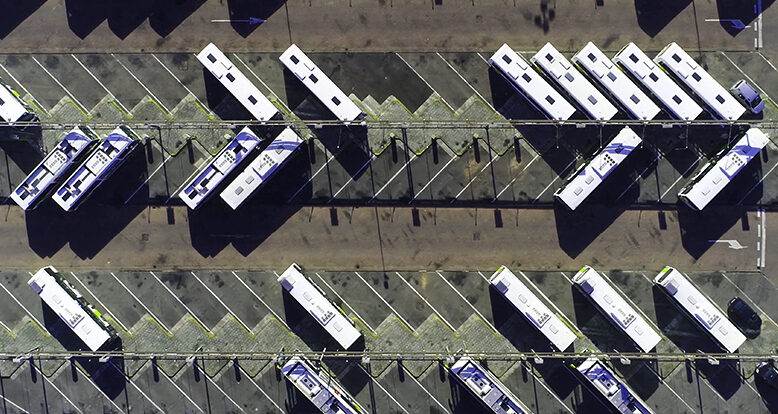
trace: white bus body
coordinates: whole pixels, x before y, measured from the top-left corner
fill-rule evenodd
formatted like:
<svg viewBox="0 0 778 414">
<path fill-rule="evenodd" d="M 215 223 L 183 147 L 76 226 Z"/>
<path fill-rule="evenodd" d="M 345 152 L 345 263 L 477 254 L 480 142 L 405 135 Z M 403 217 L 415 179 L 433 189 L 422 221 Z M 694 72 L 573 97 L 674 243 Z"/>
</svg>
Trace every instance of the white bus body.
<svg viewBox="0 0 778 414">
<path fill-rule="evenodd" d="M 700 172 L 696 174 L 684 188 L 679 192 L 678 197 L 690 207 L 697 210 L 702 210 L 715 198 L 752 159 L 757 158 L 762 149 L 767 145 L 769 138 L 759 128 L 751 128 L 722 156 L 714 157 Z"/>
<path fill-rule="evenodd" d="M 74 127 L 63 139 L 36 167 L 15 190 L 10 197 L 25 210 L 31 210 L 37 207 L 39 201 L 43 200 L 49 191 L 54 189 L 54 185 L 70 170 L 72 166 L 81 161 L 88 153 L 99 139 L 92 129 L 88 127 Z"/>
<path fill-rule="evenodd" d="M 360 332 L 356 329 L 348 318 L 335 305 L 331 303 L 317 287 L 308 280 L 297 264 L 294 263 L 278 277 L 278 281 L 282 286 L 341 346 L 345 350 L 352 346 L 361 336 Z"/>
<path fill-rule="evenodd" d="M 661 110 L 646 94 L 601 51 L 590 41 L 582 50 L 572 57 L 572 61 L 585 70 L 590 76 L 598 81 L 612 96 L 616 98 L 632 117 L 639 120 L 653 120 Z"/>
<path fill-rule="evenodd" d="M 462 357 L 448 369 L 463 385 L 466 388 L 487 408 L 494 414 L 529 414 L 530 410 L 498 379 L 487 369 L 483 367 L 470 357 Z"/>
<path fill-rule="evenodd" d="M 22 101 L 16 92 L 12 89 L 0 79 L 0 119 L 11 126 L 24 128 L 27 125 L 20 125 L 18 123 L 34 121 L 36 116 L 29 106 Z"/>
<path fill-rule="evenodd" d="M 235 67 L 232 63 L 214 44 L 210 43 L 197 55 L 198 59 L 221 83 L 251 114 L 256 119 L 260 121 L 267 121 L 273 118 L 278 112 L 276 106 L 264 95 L 257 88 L 242 72 Z"/>
<path fill-rule="evenodd" d="M 547 338 L 559 351 L 564 351 L 576 340 L 576 334 L 556 315 L 506 267 L 502 266 L 490 277 L 490 284 L 510 302 L 517 310 L 523 316 Z"/>
<path fill-rule="evenodd" d="M 301 356 L 297 356 L 292 358 L 281 367 L 282 374 L 323 414 L 358 414 L 362 412 L 357 402 L 330 374 L 321 369 L 315 369 L 308 360 Z"/>
<path fill-rule="evenodd" d="M 541 112 L 549 119 L 553 120 L 562 121 L 569 119 L 575 112 L 575 108 L 557 91 L 529 64 L 506 44 L 503 44 L 488 61 L 491 66 L 496 67 L 513 87 L 518 92 L 531 102 Z"/>
<path fill-rule="evenodd" d="M 71 211 L 77 209 L 89 196 L 97 188 L 119 168 L 127 157 L 138 144 L 139 138 L 129 127 L 121 126 L 110 133 L 56 192 L 52 197 L 65 211 Z"/>
<path fill-rule="evenodd" d="M 590 357 L 580 364 L 574 367 L 584 381 L 596 390 L 597 392 L 616 412 L 624 414 L 655 414 L 647 405 L 626 383 L 618 377 L 603 363 L 594 357 Z"/>
<path fill-rule="evenodd" d="M 301 145 L 302 139 L 291 128 L 287 126 L 256 159 L 252 161 L 246 169 L 221 192 L 220 196 L 233 210 L 237 208 L 264 183 L 268 181 L 275 173 Z"/>
<path fill-rule="evenodd" d="M 531 62 L 542 68 L 560 87 L 580 105 L 591 119 L 600 120 L 608 120 L 613 118 L 618 112 L 617 108 L 612 105 L 608 99 L 581 74 L 561 53 L 557 51 L 551 43 L 547 43 L 531 58 Z"/>
<path fill-rule="evenodd" d="M 603 276 L 589 266 L 585 266 L 572 279 L 597 307 L 614 325 L 622 331 L 644 352 L 650 352 L 661 340 L 660 336 L 643 317 L 640 313 L 631 306 L 626 301 Z"/>
<path fill-rule="evenodd" d="M 670 71 L 679 79 L 697 96 L 702 100 L 715 117 L 724 120 L 734 121 L 740 118 L 747 110 L 738 101 L 677 44 L 673 42 L 668 45 L 655 57 L 654 61 Z"/>
<path fill-rule="evenodd" d="M 193 210 L 198 208 L 224 179 L 233 170 L 256 148 L 260 140 L 248 127 L 244 127 L 219 153 L 184 189 L 179 192 L 179 197 Z"/>
<path fill-rule="evenodd" d="M 702 108 L 690 97 L 659 67 L 634 43 L 630 43 L 614 56 L 614 62 L 631 74 L 634 78 L 643 84 L 656 98 L 660 100 L 675 118 L 682 120 L 695 120 L 702 112 Z"/>
<path fill-rule="evenodd" d="M 714 303 L 697 289 L 688 278 L 674 268 L 667 266 L 654 278 L 654 283 L 662 287 L 665 292 L 674 299 L 675 303 L 685 312 L 724 349 L 733 354 L 747 339 L 728 318 L 716 307 Z"/>
<path fill-rule="evenodd" d="M 609 174 L 623 162 L 626 157 L 643 141 L 628 127 L 624 127 L 616 137 L 591 160 L 581 165 L 579 169 L 571 175 L 566 184 L 557 190 L 554 194 L 555 198 L 570 209 L 575 210 L 605 179 Z"/>
<path fill-rule="evenodd" d="M 116 336 L 115 330 L 105 321 L 97 310 L 86 302 L 82 295 L 71 285 L 59 275 L 56 269 L 50 265 L 37 271 L 27 282 L 30 287 L 88 347 L 92 351 L 96 351 Z"/>
<path fill-rule="evenodd" d="M 313 63 L 296 45 L 292 44 L 279 58 L 284 65 L 341 121 L 354 121 L 361 118 L 365 115 L 358 106 Z"/>
</svg>

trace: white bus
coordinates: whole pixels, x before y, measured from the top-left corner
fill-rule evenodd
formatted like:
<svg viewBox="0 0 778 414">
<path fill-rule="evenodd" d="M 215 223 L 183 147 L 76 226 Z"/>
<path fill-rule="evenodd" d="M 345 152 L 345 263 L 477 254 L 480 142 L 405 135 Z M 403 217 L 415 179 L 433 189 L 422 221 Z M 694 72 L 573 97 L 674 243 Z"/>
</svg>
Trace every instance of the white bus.
<svg viewBox="0 0 778 414">
<path fill-rule="evenodd" d="M 179 197 L 193 210 L 198 208 L 224 179 L 233 170 L 256 148 L 260 140 L 248 127 L 244 127 L 219 153 L 217 156 L 212 159 L 186 187 L 179 192 Z"/>
<path fill-rule="evenodd" d="M 138 136 L 127 126 L 120 126 L 108 135 L 69 178 L 56 192 L 52 197 L 65 211 L 71 211 L 77 209 L 99 185 L 106 180 L 117 170 L 139 142 Z"/>
<path fill-rule="evenodd" d="M 313 63 L 296 45 L 292 44 L 279 58 L 284 65 L 341 121 L 354 121 L 360 119 L 365 115 L 358 106 Z"/>
<path fill-rule="evenodd" d="M 498 378 L 487 369 L 483 367 L 470 357 L 462 357 L 449 368 L 450 373 L 474 396 L 491 412 L 497 414 L 527 414 L 531 412 Z"/>
<path fill-rule="evenodd" d="M 20 98 L 18 93 L 16 92 L 8 85 L 0 79 L 0 117 L 2 121 L 13 127 L 17 127 L 22 129 L 28 125 L 23 124 L 25 123 L 36 121 L 36 116 L 30 107 Z"/>
<path fill-rule="evenodd" d="M 690 280 L 677 270 L 667 265 L 654 279 L 654 283 L 661 287 L 672 298 L 677 305 L 724 349 L 733 354 L 747 339 L 730 320 L 717 308 L 715 304 L 694 286 Z"/>
<path fill-rule="evenodd" d="M 617 328 L 626 333 L 635 345 L 644 352 L 650 352 L 661 341 L 661 337 L 651 326 L 638 311 L 633 308 L 613 287 L 610 282 L 590 266 L 585 266 L 573 277 L 573 281 L 596 306 L 603 315 L 613 323 Z"/>
<path fill-rule="evenodd" d="M 278 277 L 278 281 L 282 286 L 337 342 L 345 350 L 351 347 L 361 336 L 359 332 L 341 310 L 328 300 L 322 292 L 302 273 L 300 267 L 294 263 Z"/>
<path fill-rule="evenodd" d="M 40 297 L 79 338 L 91 351 L 97 351 L 107 343 L 117 337 L 116 332 L 110 324 L 102 318 L 100 312 L 91 305 L 87 303 L 83 296 L 50 265 L 39 270 L 29 279 L 28 284 L 33 291 Z"/>
<path fill-rule="evenodd" d="M 598 81 L 627 111 L 634 118 L 640 120 L 653 120 L 661 110 L 654 102 L 593 43 L 589 42 L 585 47 L 572 57 L 572 61 L 587 72 L 590 76 Z"/>
<path fill-rule="evenodd" d="M 602 183 L 609 174 L 623 162 L 626 157 L 643 141 L 628 127 L 624 127 L 611 142 L 590 160 L 581 165 L 570 177 L 565 184 L 554 193 L 555 199 L 561 202 L 569 209 L 574 210 Z"/>
<path fill-rule="evenodd" d="M 690 181 L 678 194 L 679 199 L 695 210 L 701 210 L 707 206 L 733 179 L 752 159 L 757 158 L 761 150 L 767 145 L 769 138 L 759 128 L 750 128 L 732 147 L 726 148 L 719 154 L 709 161 Z"/>
<path fill-rule="evenodd" d="M 490 284 L 509 301 L 524 318 L 544 335 L 559 351 L 563 351 L 570 347 L 576 338 L 576 334 L 556 315 L 525 285 L 506 267 L 502 266 L 490 277 Z"/>
<path fill-rule="evenodd" d="M 673 42 L 668 45 L 656 56 L 654 60 L 672 73 L 682 82 L 697 96 L 701 99 L 712 114 L 719 119 L 733 121 L 739 119 L 746 110 L 738 101 L 677 44 Z"/>
<path fill-rule="evenodd" d="M 275 105 L 261 93 L 255 85 L 239 70 L 230 61 L 214 44 L 210 43 L 197 55 L 198 59 L 221 83 L 251 114 L 256 119 L 260 121 L 267 121 L 275 117 L 278 111 Z"/>
<path fill-rule="evenodd" d="M 302 140 L 296 132 L 287 126 L 256 159 L 252 161 L 246 169 L 221 192 L 220 196 L 233 210 L 237 208 L 264 183 L 268 181 L 284 164 L 295 151 L 300 147 Z"/>
<path fill-rule="evenodd" d="M 63 139 L 36 167 L 15 190 L 10 197 L 25 210 L 31 210 L 37 207 L 39 202 L 44 199 L 49 190 L 53 190 L 56 183 L 76 164 L 83 160 L 99 139 L 90 127 L 76 127 L 67 134 Z"/>
<path fill-rule="evenodd" d="M 531 62 L 542 68 L 569 96 L 573 98 L 591 119 L 600 120 L 608 120 L 613 118 L 618 112 L 617 108 L 612 105 L 602 93 L 595 87 L 577 70 L 571 64 L 561 53 L 557 51 L 551 43 L 547 43 L 531 58 Z"/>
<path fill-rule="evenodd" d="M 595 389 L 597 393 L 615 412 L 625 414 L 652 414 L 654 413 L 642 399 L 622 380 L 613 373 L 605 364 L 594 357 L 589 357 L 577 366 L 572 366 L 582 379 L 584 383 Z"/>
<path fill-rule="evenodd" d="M 690 97 L 659 67 L 637 46 L 633 43 L 629 43 L 615 55 L 613 60 L 647 88 L 656 98 L 660 100 L 675 118 L 682 120 L 695 120 L 702 112 L 702 108 Z"/>
<path fill-rule="evenodd" d="M 358 414 L 363 412 L 360 406 L 338 381 L 323 369 L 313 367 L 310 361 L 302 356 L 294 356 L 281 367 L 282 374 L 323 414 Z"/>
<path fill-rule="evenodd" d="M 506 44 L 503 44 L 488 61 L 490 65 L 498 69 L 513 88 L 527 99 L 542 113 L 549 119 L 559 121 L 568 120 L 575 112 L 575 108 L 557 91 L 529 64 Z"/>
</svg>

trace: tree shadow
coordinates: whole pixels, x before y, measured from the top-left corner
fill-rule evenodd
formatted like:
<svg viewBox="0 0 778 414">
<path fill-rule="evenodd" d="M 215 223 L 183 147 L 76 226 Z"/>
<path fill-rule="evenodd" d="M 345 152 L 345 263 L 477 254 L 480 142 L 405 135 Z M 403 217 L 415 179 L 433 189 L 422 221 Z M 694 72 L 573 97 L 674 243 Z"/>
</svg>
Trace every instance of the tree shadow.
<svg viewBox="0 0 778 414">
<path fill-rule="evenodd" d="M 753 22 L 763 11 L 771 6 L 775 0 L 759 0 L 755 1 L 729 0 L 716 0 L 719 22 L 723 29 L 733 37 L 737 35 Z"/>
<path fill-rule="evenodd" d="M 0 39 L 3 39 L 7 36 L 19 25 L 30 16 L 44 4 L 46 0 L 25 0 L 21 1 L 15 0 L 0 0 L 0 10 L 3 10 L 3 14 L 0 18 Z"/>
<path fill-rule="evenodd" d="M 165 0 L 161 1 L 145 0 L 107 2 L 100 0 L 65 0 L 65 7 L 69 26 L 72 32 L 82 39 L 86 38 L 90 33 L 107 19 L 110 30 L 120 39 L 124 39 L 148 18 L 153 30 L 162 37 L 167 36 L 203 4 L 206 0 Z"/>
<path fill-rule="evenodd" d="M 249 36 L 255 29 L 261 25 L 261 20 L 267 20 L 282 6 L 286 3 L 286 0 L 265 0 L 261 1 L 249 0 L 227 0 L 229 15 L 233 29 L 240 35 L 245 38 Z M 254 19 L 262 19 L 257 21 L 251 21 Z"/>
<path fill-rule="evenodd" d="M 672 20 L 692 2 L 692 0 L 635 0 L 634 3 L 637 16 L 638 26 L 648 35 L 653 38 Z"/>
</svg>

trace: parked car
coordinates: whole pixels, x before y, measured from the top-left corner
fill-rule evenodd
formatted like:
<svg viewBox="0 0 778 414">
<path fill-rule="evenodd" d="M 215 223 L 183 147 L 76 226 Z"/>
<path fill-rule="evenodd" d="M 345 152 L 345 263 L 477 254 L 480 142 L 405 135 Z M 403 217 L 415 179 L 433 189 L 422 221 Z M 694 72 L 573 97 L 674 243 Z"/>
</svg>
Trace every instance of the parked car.
<svg viewBox="0 0 778 414">
<path fill-rule="evenodd" d="M 772 387 L 778 390 L 778 371 L 772 362 L 764 362 L 757 366 L 756 371 L 756 375 L 767 384 Z"/>
<path fill-rule="evenodd" d="M 748 83 L 744 80 L 740 80 L 734 84 L 730 90 L 733 96 L 749 109 L 752 113 L 757 114 L 761 113 L 764 108 L 764 103 L 758 92 Z"/>
<path fill-rule="evenodd" d="M 727 313 L 730 318 L 741 331 L 748 337 L 752 339 L 758 336 L 761 332 L 762 320 L 754 310 L 741 298 L 736 296 L 728 303 Z"/>
</svg>

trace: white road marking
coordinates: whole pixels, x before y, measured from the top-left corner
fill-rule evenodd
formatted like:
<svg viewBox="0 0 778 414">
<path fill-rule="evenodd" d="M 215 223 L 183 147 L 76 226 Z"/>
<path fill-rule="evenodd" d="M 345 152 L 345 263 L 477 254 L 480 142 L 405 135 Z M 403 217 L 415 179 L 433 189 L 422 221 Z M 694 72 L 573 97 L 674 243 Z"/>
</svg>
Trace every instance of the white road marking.
<svg viewBox="0 0 778 414">
<path fill-rule="evenodd" d="M 107 401 L 111 403 L 116 410 L 121 413 L 126 412 L 120 408 L 94 381 L 89 375 L 87 375 L 79 366 L 78 370 L 82 373 L 82 377 L 86 378 L 91 385 L 96 389 L 97 389 L 100 394 L 104 396 Z M 71 364 L 73 363 L 75 362 L 71 362 Z"/>
<path fill-rule="evenodd" d="M 332 196 L 328 202 L 329 203 L 333 201 L 348 185 L 354 181 L 354 177 L 362 174 L 362 173 L 370 164 L 375 158 L 375 154 L 371 154 L 371 156 L 353 175 L 349 174 L 349 178 Z"/>
<path fill-rule="evenodd" d="M 344 305 L 348 307 L 355 316 L 374 334 L 377 334 L 374 328 L 362 317 L 356 312 L 354 308 L 349 305 L 330 284 L 328 284 L 324 278 L 322 278 L 318 272 L 313 273 L 318 277 L 321 281 Z"/>
<path fill-rule="evenodd" d="M 565 319 L 569 325 L 570 328 L 574 330 L 576 334 L 580 335 L 580 331 L 575 324 L 573 324 L 571 320 L 563 313 L 561 311 L 536 285 L 521 271 L 517 271 L 534 289 L 536 291 L 545 299 L 545 301 L 551 305 L 559 316 Z"/>
<path fill-rule="evenodd" d="M 131 385 L 148 401 L 160 412 L 166 412 L 162 408 L 157 405 L 149 396 L 140 389 L 124 371 L 120 369 L 115 365 L 113 361 L 109 361 L 112 367 L 117 371 L 122 374 L 125 379 L 125 381 Z M 163 376 L 167 377 L 163 372 Z"/>
<path fill-rule="evenodd" d="M 228 311 L 252 336 L 254 333 L 252 329 L 238 317 L 236 313 L 231 310 L 217 294 L 211 289 L 191 270 L 192 277 L 193 275 L 201 285 Z"/>
<path fill-rule="evenodd" d="M 218 391 L 222 393 L 224 397 L 228 400 L 237 408 L 242 412 L 246 411 L 228 395 L 215 381 L 213 381 L 205 371 L 205 370 L 200 367 L 199 364 L 195 363 L 194 366 L 196 370 L 200 371 L 205 380 L 211 383 Z"/>
<path fill-rule="evenodd" d="M 124 331 L 131 334 L 130 330 L 118 319 L 115 315 L 83 282 L 72 272 L 70 272 L 74 279 L 83 287 L 86 292 L 94 298 L 97 302 L 111 317 L 114 320 L 121 326 Z"/>
<path fill-rule="evenodd" d="M 164 377 L 166 379 L 190 402 L 192 406 L 196 408 L 199 412 L 204 413 L 204 412 L 187 393 L 182 390 L 168 375 L 157 366 L 158 374 L 160 377 Z M 151 369 L 154 369 L 153 363 Z"/>
<path fill-rule="evenodd" d="M 544 383 L 543 379 L 535 375 L 532 369 L 528 369 L 528 371 L 532 377 L 534 382 L 540 384 L 555 400 L 559 402 L 564 409 L 571 414 L 575 414 L 557 395 L 554 391 L 553 391 Z"/>
<path fill-rule="evenodd" d="M 572 286 L 574 283 L 564 272 L 560 272 L 560 273 Z"/>
<path fill-rule="evenodd" d="M 47 383 L 53 387 L 71 406 L 75 408 L 78 412 L 83 414 L 83 411 L 75 404 L 69 399 L 67 395 L 60 390 L 35 364 L 33 360 L 31 365 Z"/>
<path fill-rule="evenodd" d="M 489 63 L 487 59 L 483 57 L 479 51 L 477 54 L 488 66 Z"/>
<path fill-rule="evenodd" d="M 533 204 L 537 202 L 548 189 L 559 179 L 563 176 L 566 176 L 568 171 L 570 167 L 574 166 L 578 158 L 577 155 L 562 171 L 562 172 L 553 179 L 532 201 Z"/>
<path fill-rule="evenodd" d="M 665 385 L 667 389 L 681 401 L 689 410 L 688 412 L 693 412 L 697 411 L 695 410 L 690 406 L 688 404 L 681 396 L 674 391 L 672 387 L 669 386 L 659 374 L 649 367 L 648 371 L 649 371 L 654 375 L 655 375 L 660 382 L 664 385 Z"/>
<path fill-rule="evenodd" d="M 164 104 L 161 100 L 160 100 L 134 75 L 125 64 L 118 59 L 113 53 L 109 54 L 121 65 L 140 86 L 145 90 L 148 95 L 152 97 L 156 103 L 160 105 L 160 107 L 164 109 L 166 113 L 166 115 L 170 116 L 170 111 Z"/>
<path fill-rule="evenodd" d="M 638 274 L 642 275 L 641 276 L 653 285 L 654 282 L 643 273 L 642 272 Z"/>
<path fill-rule="evenodd" d="M 720 51 L 721 55 L 725 57 L 732 65 L 734 67 L 749 81 L 749 83 L 759 90 L 762 96 L 768 99 L 772 100 L 762 88 L 757 84 L 737 65 L 722 51 Z"/>
<path fill-rule="evenodd" d="M 292 110 L 281 100 L 279 95 L 272 90 L 249 66 L 235 53 L 231 54 L 262 84 L 265 88 L 273 94 L 278 102 L 286 108 L 289 112 L 293 114 Z"/>
<path fill-rule="evenodd" d="M 403 318 L 401 314 L 394 309 L 362 276 L 357 272 L 354 272 L 373 293 L 396 315 L 415 335 L 416 330 L 408 321 Z"/>
<path fill-rule="evenodd" d="M 452 283 L 451 283 L 444 277 L 440 271 L 435 271 L 438 275 L 459 297 L 473 309 L 482 321 L 486 323 L 495 333 L 499 332 L 495 326 L 476 308 L 460 293 L 460 291 L 455 288 Z"/>
<path fill-rule="evenodd" d="M 516 180 L 520 177 L 523 172 L 537 160 L 541 156 L 537 153 L 524 167 L 503 189 L 499 192 L 495 198 L 496 201 L 507 189 L 511 187 Z"/>
<path fill-rule="evenodd" d="M 122 281 L 112 272 L 109 272 L 119 284 L 134 298 L 159 325 L 164 328 L 166 332 L 170 335 L 172 335 L 172 333 L 168 327 L 149 309 Z"/>
<path fill-rule="evenodd" d="M 269 401 L 274 405 L 281 414 L 284 414 L 285 412 L 256 382 L 239 364 L 235 364 L 238 368 L 249 380 L 252 385 Z"/>
<path fill-rule="evenodd" d="M 659 199 L 660 202 L 675 186 L 676 186 L 678 182 L 684 178 L 689 171 L 695 167 L 702 157 L 702 154 L 699 154 L 697 160 L 688 167 L 662 194 Z"/>
<path fill-rule="evenodd" d="M 291 202 L 304 188 L 310 184 L 313 180 L 329 163 L 334 157 L 329 151 L 325 151 L 328 157 L 325 162 L 306 182 L 306 183 L 301 186 L 287 201 L 287 203 Z"/>
<path fill-rule="evenodd" d="M 452 204 L 461 194 L 465 192 L 467 188 L 469 188 L 472 183 L 477 179 L 480 174 L 490 166 L 493 162 L 495 160 L 499 157 L 499 154 L 495 154 L 487 164 L 471 178 L 471 179 L 457 194 L 451 201 Z"/>
<path fill-rule="evenodd" d="M 741 205 L 746 198 L 763 182 L 765 178 L 773 172 L 778 166 L 778 161 L 776 164 L 767 171 L 767 173 L 763 174 L 759 181 L 744 195 L 738 203 L 738 205 Z"/>
<path fill-rule="evenodd" d="M 8 332 L 11 336 L 15 338 L 17 336 L 4 322 L 0 321 L 0 326 Z"/>
<path fill-rule="evenodd" d="M 283 318 L 280 317 L 264 300 L 260 297 L 240 278 L 235 271 L 231 272 L 250 293 L 271 312 L 278 321 L 289 331 L 291 331 L 290 327 L 286 323 Z M 277 272 L 275 276 L 278 276 Z"/>
<path fill-rule="evenodd" d="M 766 222 L 766 215 L 764 209 L 760 209 L 759 211 L 761 218 L 761 260 L 760 264 L 764 267 L 766 262 L 766 239 L 767 235 Z"/>
<path fill-rule="evenodd" d="M 160 146 L 160 152 L 162 153 L 163 161 L 151 174 L 149 174 L 145 181 L 132 193 L 132 195 L 125 200 L 124 204 L 126 204 L 134 197 L 136 193 L 142 189 L 159 170 L 165 165 L 167 161 L 171 159 L 172 157 L 167 156 L 167 152 Z M 153 140 L 149 142 L 154 142 Z M 154 144 L 149 144 L 152 145 Z"/>
<path fill-rule="evenodd" d="M 768 59 L 760 52 L 758 52 L 759 56 L 763 57 L 762 58 L 773 70 L 778 71 L 778 68 L 777 68 L 771 63 L 769 59 Z"/>
<path fill-rule="evenodd" d="M 438 52 L 436 53 L 446 64 L 460 79 L 468 85 L 485 104 L 495 112 L 497 111 L 488 100 L 485 99 L 466 79 Z"/>
<path fill-rule="evenodd" d="M 34 61 L 60 86 L 70 97 L 84 112 L 89 113 L 90 111 L 85 106 L 81 104 L 75 96 L 55 77 L 50 73 L 46 67 L 39 62 L 35 57 L 36 56 L 31 56 L 31 59 Z"/>
<path fill-rule="evenodd" d="M 720 274 L 737 289 L 738 292 L 752 303 L 757 310 L 764 315 L 764 317 L 772 323 L 778 328 L 778 325 L 765 311 L 758 306 L 756 302 L 752 299 L 741 289 L 727 276 L 725 272 L 721 271 L 720 270 Z"/>
<path fill-rule="evenodd" d="M 416 199 L 418 195 L 422 193 L 446 168 L 450 164 L 457 158 L 457 156 L 453 156 L 429 181 L 417 192 L 415 193 L 413 197 L 409 202 L 408 204 L 410 204 Z"/>
<path fill-rule="evenodd" d="M 193 311 L 176 295 L 172 291 L 165 283 L 161 281 L 153 271 L 149 271 L 149 272 L 169 294 L 175 298 L 199 324 L 210 334 L 213 335 L 213 333 L 209 327 L 205 325 Z"/>
<path fill-rule="evenodd" d="M 458 330 L 443 317 L 441 313 L 416 290 L 399 272 L 394 272 L 413 292 L 426 303 L 429 308 L 433 310 L 433 311 L 444 323 L 446 325 L 454 332 L 458 332 Z"/>
<path fill-rule="evenodd" d="M 357 364 L 358 367 L 369 377 L 371 382 L 372 382 L 388 396 L 401 410 L 407 414 L 411 414 L 394 398 L 394 396 L 389 393 L 383 385 L 373 377 L 361 364 Z"/>
<path fill-rule="evenodd" d="M 489 279 L 480 271 L 477 271 L 477 273 L 484 279 L 482 280 L 486 281 L 489 285 L 490 283 Z"/>
<path fill-rule="evenodd" d="M 213 112 L 211 111 L 209 107 L 202 102 L 186 85 L 182 83 L 178 77 L 154 54 L 152 52 L 151 56 L 171 75 L 198 103 L 202 106 L 201 107 L 208 111 L 209 115 L 214 116 Z"/>
<path fill-rule="evenodd" d="M 36 102 L 38 107 L 43 110 L 46 116 L 51 116 L 47 110 L 24 86 L 24 85 L 17 80 L 10 71 L 9 71 L 0 63 L 0 68 L 2 68 L 9 76 L 22 90 L 22 91 L 31 96 L 32 100 Z"/>
<path fill-rule="evenodd" d="M 407 166 L 417 158 L 415 152 L 405 163 L 400 169 L 398 169 L 396 173 L 381 187 L 370 200 L 371 201 L 375 199 L 400 173 L 407 170 Z"/>
<path fill-rule="evenodd" d="M 0 286 L 27 314 L 47 335 L 51 335 L 46 328 L 22 303 L 5 287 L 3 283 L 0 283 Z M 32 273 L 29 274 L 32 276 Z"/>
<path fill-rule="evenodd" d="M 30 413 L 30 411 L 24 409 L 17 404 L 12 401 L 4 396 L 5 395 L 0 395 L 0 398 L 2 398 L 2 400 L 6 402 L 18 410 L 23 413 Z"/>
<path fill-rule="evenodd" d="M 762 30 L 763 32 L 762 5 L 762 0 L 757 0 L 757 15 L 758 17 L 756 25 L 758 25 L 758 39 L 757 48 L 763 48 L 763 37 Z"/>
<path fill-rule="evenodd" d="M 126 108 L 107 87 L 87 68 L 75 55 L 71 53 L 71 55 L 74 59 L 102 88 L 106 91 L 113 101 L 115 101 L 128 115 L 132 116 L 131 111 Z"/>
<path fill-rule="evenodd" d="M 450 414 L 450 411 L 433 396 L 414 376 L 414 375 L 403 366 L 402 363 L 398 363 L 405 372 L 406 372 L 408 377 L 412 378 L 415 383 L 427 394 L 429 398 L 433 401 L 445 412 Z"/>
<path fill-rule="evenodd" d="M 420 79 L 434 92 L 439 96 L 441 100 L 449 109 L 453 111 L 454 109 L 433 87 L 412 67 L 399 53 L 395 52 L 395 55 L 399 57 L 416 75 Z"/>
</svg>

